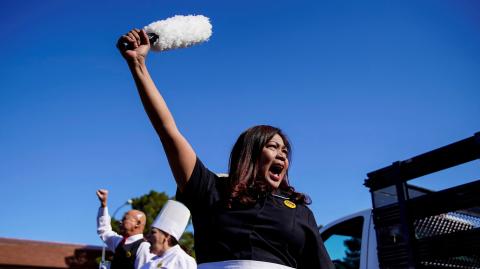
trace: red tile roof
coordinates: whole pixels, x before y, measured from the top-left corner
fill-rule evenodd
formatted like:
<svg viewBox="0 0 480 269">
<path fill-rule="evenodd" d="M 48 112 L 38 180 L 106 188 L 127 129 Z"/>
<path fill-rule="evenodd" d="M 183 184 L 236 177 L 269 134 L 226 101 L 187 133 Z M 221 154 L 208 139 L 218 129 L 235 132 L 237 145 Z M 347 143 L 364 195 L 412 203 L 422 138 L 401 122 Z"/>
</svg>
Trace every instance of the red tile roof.
<svg viewBox="0 0 480 269">
<path fill-rule="evenodd" d="M 47 268 L 98 268 L 97 258 L 101 257 L 101 246 L 96 246 L 39 241 L 5 238 L 0 238 L 0 267 L 5 266 L 19 266 L 27 268 L 34 268 L 38 267 Z"/>
</svg>

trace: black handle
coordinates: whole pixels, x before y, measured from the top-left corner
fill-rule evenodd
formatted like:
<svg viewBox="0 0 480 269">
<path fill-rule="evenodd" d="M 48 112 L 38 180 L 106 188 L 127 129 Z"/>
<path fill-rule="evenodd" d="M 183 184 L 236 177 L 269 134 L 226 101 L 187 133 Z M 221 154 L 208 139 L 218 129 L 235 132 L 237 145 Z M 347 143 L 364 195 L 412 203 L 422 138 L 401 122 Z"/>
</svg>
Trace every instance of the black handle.
<svg viewBox="0 0 480 269">
<path fill-rule="evenodd" d="M 149 39 L 151 45 L 152 45 L 158 40 L 159 36 L 157 34 L 153 33 L 148 33 L 147 35 Z M 124 42 L 119 45 L 121 46 L 123 50 L 130 50 L 134 49 L 129 43 L 125 42 Z"/>
</svg>

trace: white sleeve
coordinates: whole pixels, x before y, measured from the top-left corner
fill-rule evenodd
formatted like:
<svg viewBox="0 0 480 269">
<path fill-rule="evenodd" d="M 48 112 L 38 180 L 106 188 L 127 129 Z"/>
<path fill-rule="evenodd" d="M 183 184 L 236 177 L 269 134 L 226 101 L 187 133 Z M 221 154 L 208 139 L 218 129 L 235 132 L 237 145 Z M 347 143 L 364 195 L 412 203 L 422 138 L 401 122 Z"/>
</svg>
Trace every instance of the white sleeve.
<svg viewBox="0 0 480 269">
<path fill-rule="evenodd" d="M 178 254 L 174 259 L 172 263 L 171 261 L 166 268 L 171 269 L 196 269 L 197 267 L 197 265 L 195 261 L 192 257 L 187 257 L 183 255 Z M 189 254 L 184 254 L 187 255 Z"/>
<path fill-rule="evenodd" d="M 150 253 L 150 243 L 148 242 L 142 242 L 139 247 L 136 254 L 137 254 L 135 262 L 135 267 L 136 269 L 140 269 L 141 268 L 155 256 L 154 254 Z"/>
<path fill-rule="evenodd" d="M 172 266 L 167 266 L 168 269 L 172 268 L 178 269 L 176 268 L 183 269 L 196 269 L 197 265 L 195 259 L 187 254 L 183 249 L 179 248 L 179 250 L 176 254 L 174 258 L 174 263 L 172 263 Z"/>
<path fill-rule="evenodd" d="M 111 219 L 108 212 L 108 207 L 100 207 L 98 211 L 97 218 L 97 233 L 100 237 L 100 238 L 106 245 L 108 249 L 114 252 L 118 244 L 122 241 L 123 237 L 118 234 L 112 230 L 111 223 Z"/>
<path fill-rule="evenodd" d="M 197 269 L 197 265 L 196 261 L 193 257 L 189 256 L 187 258 L 187 268 L 190 269 Z"/>
</svg>

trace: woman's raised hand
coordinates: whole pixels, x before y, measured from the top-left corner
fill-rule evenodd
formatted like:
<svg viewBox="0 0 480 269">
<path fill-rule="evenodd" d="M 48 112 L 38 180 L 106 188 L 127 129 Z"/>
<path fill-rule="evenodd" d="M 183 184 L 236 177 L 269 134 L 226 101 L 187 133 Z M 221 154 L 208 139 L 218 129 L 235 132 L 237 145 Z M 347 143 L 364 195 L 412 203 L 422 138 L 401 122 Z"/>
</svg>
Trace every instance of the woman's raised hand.
<svg viewBox="0 0 480 269">
<path fill-rule="evenodd" d="M 144 30 L 134 29 L 125 34 L 120 37 L 117 42 L 117 47 L 122 55 L 129 63 L 142 62 L 144 61 L 150 49 L 150 42 L 146 33 Z"/>
</svg>

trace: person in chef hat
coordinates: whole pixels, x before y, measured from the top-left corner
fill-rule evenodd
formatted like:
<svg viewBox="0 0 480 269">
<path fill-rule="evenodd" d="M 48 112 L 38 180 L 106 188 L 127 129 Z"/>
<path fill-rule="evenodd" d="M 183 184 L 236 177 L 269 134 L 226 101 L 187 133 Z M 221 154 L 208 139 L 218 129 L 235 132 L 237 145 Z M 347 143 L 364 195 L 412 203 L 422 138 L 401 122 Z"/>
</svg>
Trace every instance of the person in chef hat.
<svg viewBox="0 0 480 269">
<path fill-rule="evenodd" d="M 196 269 L 197 265 L 195 259 L 187 254 L 180 246 L 178 243 L 188 223 L 190 216 L 190 212 L 186 206 L 179 202 L 172 200 L 168 200 L 153 223 L 151 231 L 147 238 L 151 245 L 150 248 L 151 253 L 155 254 L 156 256 L 143 266 L 142 269 L 156 269 L 160 268 L 165 269 Z"/>
</svg>

